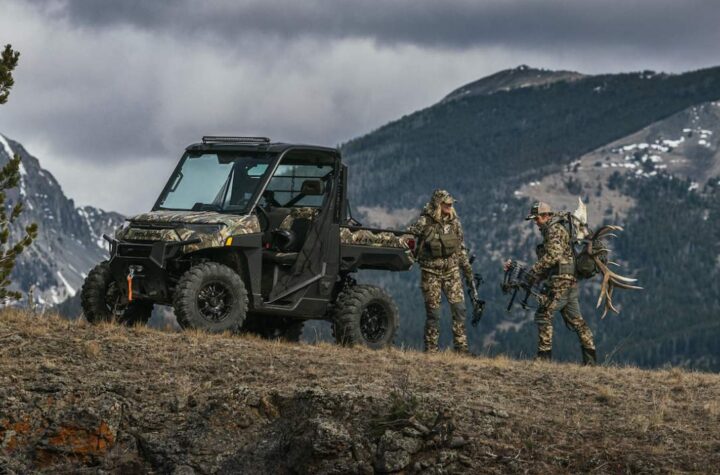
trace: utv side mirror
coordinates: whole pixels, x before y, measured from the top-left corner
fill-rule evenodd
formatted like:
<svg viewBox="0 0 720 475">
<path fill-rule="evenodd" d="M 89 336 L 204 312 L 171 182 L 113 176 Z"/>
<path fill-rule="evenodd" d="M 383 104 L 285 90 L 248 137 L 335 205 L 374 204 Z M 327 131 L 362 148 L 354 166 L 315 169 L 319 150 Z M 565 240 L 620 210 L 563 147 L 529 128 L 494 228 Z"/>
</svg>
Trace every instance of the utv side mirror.
<svg viewBox="0 0 720 475">
<path fill-rule="evenodd" d="M 303 181 L 300 192 L 302 195 L 309 196 L 315 196 L 323 194 L 323 186 L 321 180 L 317 179 L 310 179 Z"/>
</svg>

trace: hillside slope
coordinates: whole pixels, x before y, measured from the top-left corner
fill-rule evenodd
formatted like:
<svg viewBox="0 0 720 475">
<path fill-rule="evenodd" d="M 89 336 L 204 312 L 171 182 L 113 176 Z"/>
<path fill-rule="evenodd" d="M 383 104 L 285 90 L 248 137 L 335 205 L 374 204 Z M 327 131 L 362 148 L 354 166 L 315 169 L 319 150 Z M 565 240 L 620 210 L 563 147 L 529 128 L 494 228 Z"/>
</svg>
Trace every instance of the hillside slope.
<svg viewBox="0 0 720 475">
<path fill-rule="evenodd" d="M 46 472 L 121 473 L 388 473 L 548 473 L 711 472 L 720 466 L 720 376 L 680 371 L 646 371 L 624 368 L 587 368 L 571 365 L 463 357 L 447 354 L 429 356 L 411 351 L 350 349 L 324 345 L 292 345 L 246 338 L 189 333 L 165 333 L 145 328 L 124 328 L 111 325 L 96 326 L 6 311 L 0 314 L 0 465 L 6 473 Z"/>
</svg>

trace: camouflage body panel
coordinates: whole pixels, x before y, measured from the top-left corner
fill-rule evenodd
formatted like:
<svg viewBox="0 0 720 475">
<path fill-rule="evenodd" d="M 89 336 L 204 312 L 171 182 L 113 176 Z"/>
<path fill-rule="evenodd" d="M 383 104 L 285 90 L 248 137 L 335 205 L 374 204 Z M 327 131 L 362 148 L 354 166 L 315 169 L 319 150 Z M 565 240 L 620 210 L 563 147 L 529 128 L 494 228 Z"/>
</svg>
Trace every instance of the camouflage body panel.
<svg viewBox="0 0 720 475">
<path fill-rule="evenodd" d="M 201 242 L 184 246 L 184 252 L 188 253 L 208 248 L 223 247 L 227 237 L 261 232 L 259 222 L 256 215 L 236 215 L 208 212 L 153 211 L 135 216 L 129 219 L 130 223 L 126 228 L 119 229 L 114 236 L 118 239 L 129 241 L 184 241 L 199 238 Z M 164 227 L 170 225 L 174 227 Z"/>
<path fill-rule="evenodd" d="M 341 227 L 340 232 L 340 238 L 341 244 L 381 247 L 385 247 L 398 248 L 410 250 L 408 242 L 415 239 L 412 234 L 407 234 L 397 235 L 391 232 L 376 232 L 365 229 L 352 230 L 346 227 Z"/>
<path fill-rule="evenodd" d="M 406 249 L 410 249 L 408 241 L 415 239 L 411 234 L 405 234 L 398 236 L 391 232 L 376 232 L 365 229 L 352 230 L 346 227 L 340 227 L 340 238 L 341 244 L 345 244 L 380 247 L 386 247 Z M 293 223 L 297 219 L 304 219 L 315 220 L 319 213 L 319 209 L 310 207 L 298 207 L 291 209 L 289 215 L 284 218 L 278 228 L 282 230 L 291 230 Z"/>
<path fill-rule="evenodd" d="M 310 207 L 297 207 L 295 208 L 291 208 L 290 213 L 286 216 L 278 227 L 278 229 L 283 230 L 291 230 L 293 224 L 296 219 L 307 219 L 312 221 L 316 218 L 319 213 L 319 209 Z"/>
<path fill-rule="evenodd" d="M 302 218 L 307 219 L 314 220 L 319 213 L 320 209 L 312 207 L 293 207 L 290 211 L 290 216 L 296 219 Z"/>
</svg>

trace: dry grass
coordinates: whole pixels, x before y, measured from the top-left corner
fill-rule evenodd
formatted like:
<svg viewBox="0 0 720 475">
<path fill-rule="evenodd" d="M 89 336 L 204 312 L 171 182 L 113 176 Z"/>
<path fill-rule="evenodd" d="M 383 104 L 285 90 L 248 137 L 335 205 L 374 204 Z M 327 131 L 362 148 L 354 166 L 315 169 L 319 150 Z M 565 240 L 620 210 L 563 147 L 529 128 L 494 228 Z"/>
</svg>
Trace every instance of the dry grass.
<svg viewBox="0 0 720 475">
<path fill-rule="evenodd" d="M 605 385 L 599 385 L 596 389 L 596 400 L 602 403 L 609 404 L 617 400 L 617 393 L 611 386 Z"/>
<path fill-rule="evenodd" d="M 100 344 L 96 341 L 87 341 L 83 343 L 84 349 L 84 353 L 87 358 L 96 358 L 100 355 L 101 351 Z"/>
<path fill-rule="evenodd" d="M 706 411 L 708 415 L 716 419 L 720 417 L 720 399 L 715 399 L 715 400 L 708 402 L 703 405 L 703 410 Z"/>
<path fill-rule="evenodd" d="M 450 352 L 425 354 L 405 349 L 369 350 L 365 348 L 348 349 L 329 344 L 289 344 L 263 341 L 257 338 L 189 332 L 164 332 L 143 327 L 123 328 L 112 324 L 92 325 L 8 310 L 0 313 L 0 381 L 15 381 L 22 386 L 42 385 L 50 372 L 75 391 L 74 381 L 83 381 L 90 394 L 94 388 L 118 387 L 138 401 L 153 405 L 166 400 L 174 412 L 187 407 L 194 401 L 212 400 L 227 401 L 233 390 L 288 398 L 313 390 L 344 397 L 361 397 L 368 411 L 384 425 L 413 416 L 423 419 L 430 407 L 451 410 L 457 431 L 473 442 L 465 450 L 489 472 L 526 471 L 530 473 L 579 472 L 619 473 L 645 471 L 706 472 L 720 466 L 720 376 L 713 374 L 696 373 L 675 369 L 646 371 L 635 368 L 594 367 L 466 356 Z M 276 411 L 269 396 L 263 411 Z M 386 409 L 378 413 L 378 403 Z"/>
</svg>

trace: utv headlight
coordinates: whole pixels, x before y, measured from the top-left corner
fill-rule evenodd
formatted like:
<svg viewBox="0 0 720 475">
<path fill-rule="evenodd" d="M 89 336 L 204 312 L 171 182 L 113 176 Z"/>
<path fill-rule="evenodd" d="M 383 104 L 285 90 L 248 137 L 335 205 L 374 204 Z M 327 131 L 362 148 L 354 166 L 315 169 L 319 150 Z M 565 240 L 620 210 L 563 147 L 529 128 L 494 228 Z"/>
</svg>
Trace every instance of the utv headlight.
<svg viewBox="0 0 720 475">
<path fill-rule="evenodd" d="M 182 226 L 191 231 L 199 233 L 208 234 L 214 234 L 218 232 L 226 226 L 222 223 L 214 224 L 201 224 L 190 223 Z"/>
</svg>

